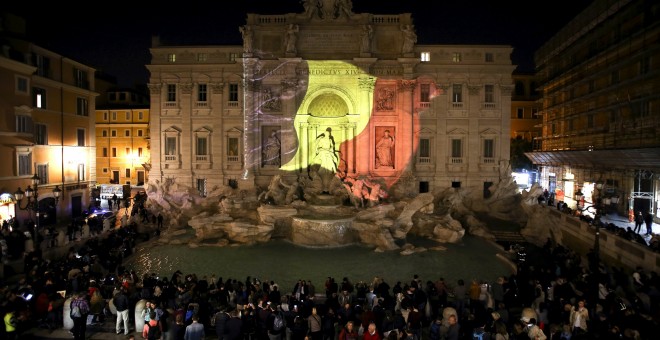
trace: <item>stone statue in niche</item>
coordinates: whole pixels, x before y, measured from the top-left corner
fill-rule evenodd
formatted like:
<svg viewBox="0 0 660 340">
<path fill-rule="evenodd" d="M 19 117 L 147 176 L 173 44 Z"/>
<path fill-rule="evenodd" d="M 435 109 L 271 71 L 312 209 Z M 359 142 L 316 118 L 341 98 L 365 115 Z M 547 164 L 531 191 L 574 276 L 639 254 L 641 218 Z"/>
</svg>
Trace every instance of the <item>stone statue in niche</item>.
<svg viewBox="0 0 660 340">
<path fill-rule="evenodd" d="M 299 32 L 299 28 L 298 25 L 294 24 L 289 24 L 286 29 L 285 41 L 286 53 L 288 53 L 295 54 L 297 51 L 296 47 L 297 39 L 297 33 Z"/>
<path fill-rule="evenodd" d="M 376 168 L 388 168 L 393 169 L 394 167 L 393 159 L 394 147 L 395 142 L 394 137 L 390 135 L 390 130 L 385 130 L 381 138 L 376 145 Z"/>
<path fill-rule="evenodd" d="M 266 165 L 279 166 L 281 165 L 281 142 L 278 136 L 278 130 L 273 130 L 270 135 L 264 143 L 262 152 L 263 156 L 263 165 L 266 166 Z"/>
<path fill-rule="evenodd" d="M 403 33 L 404 39 L 402 47 L 402 53 L 405 54 L 413 53 L 414 46 L 417 42 L 417 36 L 414 29 L 413 25 L 407 24 L 409 25 L 402 25 L 401 30 Z"/>
<path fill-rule="evenodd" d="M 370 25 L 364 25 L 363 28 L 361 46 L 361 53 L 370 53 L 371 51 L 371 44 L 373 36 L 373 27 Z"/>
<path fill-rule="evenodd" d="M 339 161 L 335 147 L 334 137 L 332 135 L 332 130 L 329 126 L 325 132 L 321 134 L 316 138 L 315 143 L 316 152 L 310 165 L 320 178 L 322 186 L 322 193 L 329 193 L 329 183 L 337 171 L 338 167 L 338 161 Z"/>
<path fill-rule="evenodd" d="M 253 32 L 251 26 L 247 25 L 244 25 L 239 28 L 240 31 L 243 39 L 243 44 L 244 52 L 248 54 L 252 53 L 253 51 Z"/>
</svg>

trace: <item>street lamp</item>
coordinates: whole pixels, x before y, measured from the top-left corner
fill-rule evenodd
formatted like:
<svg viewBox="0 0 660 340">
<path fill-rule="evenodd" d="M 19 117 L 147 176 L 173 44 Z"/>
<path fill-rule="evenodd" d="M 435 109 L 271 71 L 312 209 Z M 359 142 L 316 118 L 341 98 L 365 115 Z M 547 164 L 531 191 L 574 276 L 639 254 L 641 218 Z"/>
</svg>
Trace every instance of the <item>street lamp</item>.
<svg viewBox="0 0 660 340">
<path fill-rule="evenodd" d="M 40 179 L 35 173 L 31 180 L 31 187 L 30 184 L 24 192 L 19 186 L 18 190 L 13 194 L 18 202 L 18 206 L 20 210 L 27 210 L 33 212 L 36 217 L 36 223 L 34 227 L 34 248 L 37 249 L 38 245 L 38 233 L 40 212 L 38 200 L 39 194 L 39 185 Z M 55 199 L 55 204 L 57 205 L 62 191 L 57 185 L 52 192 Z M 20 206 L 23 198 L 27 198 L 25 207 Z"/>
</svg>

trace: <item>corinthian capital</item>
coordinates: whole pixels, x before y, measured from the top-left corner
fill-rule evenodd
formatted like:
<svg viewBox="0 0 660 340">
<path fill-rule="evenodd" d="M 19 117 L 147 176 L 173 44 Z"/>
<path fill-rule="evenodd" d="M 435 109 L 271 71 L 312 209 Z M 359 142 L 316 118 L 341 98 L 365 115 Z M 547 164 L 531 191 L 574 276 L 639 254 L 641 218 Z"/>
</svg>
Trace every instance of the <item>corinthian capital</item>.
<svg viewBox="0 0 660 340">
<path fill-rule="evenodd" d="M 416 85 L 416 80 L 400 80 L 398 85 L 399 85 L 400 92 L 401 91 L 408 91 L 412 92 L 415 89 Z"/>
<path fill-rule="evenodd" d="M 150 94 L 161 94 L 162 84 L 159 83 L 155 84 L 149 83 L 151 84 L 147 84 L 147 86 L 150 92 Z"/>
</svg>

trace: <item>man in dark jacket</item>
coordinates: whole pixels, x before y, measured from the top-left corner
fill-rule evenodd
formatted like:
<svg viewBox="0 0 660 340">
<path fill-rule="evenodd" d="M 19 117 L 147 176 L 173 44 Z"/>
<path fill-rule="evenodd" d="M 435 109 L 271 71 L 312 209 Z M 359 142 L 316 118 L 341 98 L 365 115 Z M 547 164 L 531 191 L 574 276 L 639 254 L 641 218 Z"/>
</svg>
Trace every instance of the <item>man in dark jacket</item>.
<svg viewBox="0 0 660 340">
<path fill-rule="evenodd" d="M 227 328 L 227 324 L 231 316 L 225 311 L 224 306 L 213 316 L 215 331 L 216 329 L 216 335 L 218 336 L 218 340 L 223 340 L 226 338 Z"/>
<path fill-rule="evenodd" d="M 227 321 L 226 325 L 225 340 L 238 340 L 243 339 L 243 332 L 242 330 L 243 326 L 243 322 L 241 318 L 241 312 L 237 310 L 231 311 L 231 318 Z"/>
<path fill-rule="evenodd" d="M 123 322 L 123 331 L 125 335 L 129 335 L 129 301 L 124 288 L 122 287 L 116 295 L 114 296 L 113 301 L 115 307 L 117 311 L 116 328 L 116 333 L 119 334 L 121 333 L 121 326 Z"/>
</svg>

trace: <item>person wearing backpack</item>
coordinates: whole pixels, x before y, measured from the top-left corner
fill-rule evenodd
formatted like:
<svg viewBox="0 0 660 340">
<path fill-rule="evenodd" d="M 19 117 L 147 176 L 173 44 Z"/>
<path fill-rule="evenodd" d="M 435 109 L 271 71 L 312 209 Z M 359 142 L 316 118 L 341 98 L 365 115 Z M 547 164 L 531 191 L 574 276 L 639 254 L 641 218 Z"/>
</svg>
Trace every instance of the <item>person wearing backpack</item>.
<svg viewBox="0 0 660 340">
<path fill-rule="evenodd" d="M 286 319 L 283 314 L 281 310 L 275 310 L 271 304 L 270 310 L 271 308 L 271 313 L 268 318 L 267 325 L 268 332 L 268 336 L 270 340 L 281 340 L 286 333 Z"/>
<path fill-rule="evenodd" d="M 90 305 L 86 298 L 86 292 L 83 291 L 78 293 L 73 299 L 70 304 L 70 316 L 73 321 L 73 327 L 72 332 L 75 340 L 84 340 L 85 338 L 87 316 L 90 310 Z"/>
</svg>

